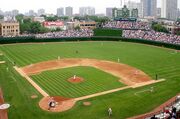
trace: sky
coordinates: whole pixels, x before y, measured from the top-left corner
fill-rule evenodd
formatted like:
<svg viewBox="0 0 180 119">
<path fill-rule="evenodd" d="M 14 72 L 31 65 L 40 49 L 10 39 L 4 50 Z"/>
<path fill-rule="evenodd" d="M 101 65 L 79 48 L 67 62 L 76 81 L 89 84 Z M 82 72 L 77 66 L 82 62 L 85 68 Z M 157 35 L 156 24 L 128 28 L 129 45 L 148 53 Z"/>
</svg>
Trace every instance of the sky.
<svg viewBox="0 0 180 119">
<path fill-rule="evenodd" d="M 36 13 L 38 9 L 42 8 L 46 10 L 46 13 L 56 13 L 56 9 L 60 7 L 64 7 L 71 6 L 74 8 L 74 13 L 78 13 L 79 11 L 79 7 L 86 6 L 91 6 L 96 8 L 96 13 L 105 13 L 105 8 L 108 7 L 120 7 L 121 2 L 119 1 L 121 0 L 1 0 L 0 5 L 0 10 L 7 11 L 14 10 L 12 9 L 17 9 L 22 13 L 28 12 L 30 10 L 34 10 Z M 157 0 L 158 7 L 162 6 L 161 5 L 161 0 Z M 178 0 L 178 6 L 180 9 L 180 0 Z M 133 1 L 139 2 L 141 0 L 130 0 Z M 124 0 L 127 1 L 129 0 Z"/>
</svg>

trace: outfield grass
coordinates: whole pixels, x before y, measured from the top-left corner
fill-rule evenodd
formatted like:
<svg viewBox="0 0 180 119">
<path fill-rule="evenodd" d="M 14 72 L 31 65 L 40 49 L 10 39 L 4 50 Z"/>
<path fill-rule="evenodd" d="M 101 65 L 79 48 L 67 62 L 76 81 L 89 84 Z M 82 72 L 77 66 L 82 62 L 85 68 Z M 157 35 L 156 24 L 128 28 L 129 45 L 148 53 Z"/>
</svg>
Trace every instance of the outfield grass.
<svg viewBox="0 0 180 119">
<path fill-rule="evenodd" d="M 0 56 L 0 61 L 3 61 L 4 60 L 3 56 Z"/>
<path fill-rule="evenodd" d="M 48 94 L 53 95 L 57 95 L 72 98 L 79 97 L 96 93 L 112 89 L 119 88 L 123 86 L 123 84 L 119 82 L 119 78 L 112 75 L 104 72 L 98 69 L 96 69 L 92 67 L 72 67 L 70 68 L 61 69 L 57 70 L 47 71 L 40 74 L 31 76 L 34 81 L 44 89 Z M 72 84 L 67 80 L 75 75 L 84 78 L 84 81 L 78 84 Z"/>
<path fill-rule="evenodd" d="M 153 78 L 156 73 L 159 74 L 160 78 L 164 78 L 167 80 L 163 82 L 149 86 L 142 87 L 137 89 L 129 89 L 106 95 L 86 100 L 91 101 L 92 105 L 88 107 L 82 105 L 82 101 L 78 102 L 75 107 L 70 110 L 66 112 L 60 113 L 50 113 L 42 111 L 38 107 L 38 102 L 41 98 L 41 95 L 25 80 L 21 76 L 15 72 L 10 63 L 6 64 L 0 64 L 0 85 L 3 89 L 5 96 L 5 100 L 12 105 L 9 111 L 9 119 L 75 119 L 108 119 L 107 108 L 110 107 L 113 109 L 113 115 L 112 119 L 121 119 L 133 116 L 139 114 L 147 112 L 151 110 L 164 102 L 173 96 L 180 92 L 180 53 L 175 54 L 170 50 L 137 44 L 118 42 L 81 42 L 77 43 L 62 43 L 44 44 L 46 45 L 38 44 L 15 45 L 1 46 L 0 49 L 5 53 L 6 59 L 5 59 L 8 63 L 8 59 L 16 62 L 18 66 L 24 66 L 33 63 L 55 59 L 59 56 L 66 58 L 73 58 L 77 57 L 84 58 L 92 58 L 108 60 L 113 61 L 117 61 L 117 57 L 119 57 L 121 62 L 138 68 L 144 71 L 148 74 Z M 146 90 L 152 86 L 154 86 L 155 91 L 152 93 L 147 92 L 134 95 L 134 93 L 139 91 Z M 30 96 L 34 94 L 40 96 L 36 99 L 31 99 Z M 78 54 L 74 53 L 76 49 L 80 50 Z M 6 70 L 7 65 L 9 65 L 9 71 Z"/>
<path fill-rule="evenodd" d="M 57 59 L 59 55 L 62 58 L 91 58 L 107 60 L 117 62 L 117 59 L 120 58 L 120 62 L 136 67 L 144 71 L 148 74 L 149 74 L 153 79 L 156 73 L 160 75 L 162 79 L 163 78 L 173 77 L 176 76 L 177 72 L 180 72 L 179 65 L 178 61 L 180 61 L 180 58 L 179 53 L 175 54 L 171 51 L 159 48 L 156 48 L 149 46 L 138 44 L 118 42 L 93 42 L 95 43 L 87 42 L 77 42 L 73 43 L 62 43 L 40 44 L 28 44 L 20 45 L 22 44 L 14 45 L 6 45 L 1 47 L 2 50 L 5 54 L 11 61 L 15 61 L 18 66 L 25 66 L 34 63 L 51 60 Z M 76 50 L 80 51 L 77 55 L 76 52 L 75 54 Z"/>
<path fill-rule="evenodd" d="M 0 50 L 0 61 L 3 61 L 5 59 L 3 57 L 5 56 L 1 55 L 2 53 Z"/>
</svg>

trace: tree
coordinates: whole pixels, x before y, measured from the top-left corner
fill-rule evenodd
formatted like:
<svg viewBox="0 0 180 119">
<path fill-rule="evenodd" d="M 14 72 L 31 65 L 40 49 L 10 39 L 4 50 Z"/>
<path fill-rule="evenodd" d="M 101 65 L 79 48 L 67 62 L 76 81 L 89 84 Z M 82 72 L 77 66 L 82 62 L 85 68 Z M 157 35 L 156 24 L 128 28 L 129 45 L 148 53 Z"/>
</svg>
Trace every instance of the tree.
<svg viewBox="0 0 180 119">
<path fill-rule="evenodd" d="M 24 23 L 22 24 L 21 22 L 20 27 L 20 32 L 23 33 L 29 33 L 30 31 L 30 24 L 26 24 Z"/>
<path fill-rule="evenodd" d="M 92 20 L 100 24 L 104 23 L 110 20 L 108 17 L 104 17 L 92 16 L 86 16 L 86 19 Z"/>
<path fill-rule="evenodd" d="M 62 31 L 62 29 L 60 28 L 56 28 L 56 31 Z"/>
<path fill-rule="evenodd" d="M 34 33 L 32 34 L 41 33 L 45 33 L 51 31 L 49 29 L 42 26 L 40 22 L 35 22 L 31 20 L 33 19 L 29 18 L 24 19 L 23 16 L 16 16 L 19 18 L 17 19 L 23 22 L 20 22 L 20 32 L 23 33 Z"/>
<path fill-rule="evenodd" d="M 50 31 L 49 29 L 42 26 L 41 25 L 39 33 L 46 33 Z"/>
<path fill-rule="evenodd" d="M 34 34 L 39 33 L 40 33 L 41 28 L 41 24 L 38 22 L 32 22 L 30 25 L 30 33 L 36 33 Z"/>
<path fill-rule="evenodd" d="M 75 16 L 74 19 L 79 20 L 85 20 L 85 17 L 79 16 Z"/>
<path fill-rule="evenodd" d="M 165 27 L 160 24 L 156 23 L 152 23 L 152 29 L 158 32 L 160 32 L 169 33 L 169 32 Z"/>
<path fill-rule="evenodd" d="M 23 19 L 23 16 L 17 16 L 18 20 L 20 23 L 20 32 L 23 33 L 30 33 L 30 26 L 32 22 L 33 21 L 29 18 L 27 19 Z"/>
<path fill-rule="evenodd" d="M 63 17 L 58 17 L 58 19 L 65 21 L 66 21 L 70 18 L 67 16 L 61 16 Z"/>
<path fill-rule="evenodd" d="M 180 35 L 180 31 L 177 31 L 176 35 Z"/>
<path fill-rule="evenodd" d="M 32 23 L 32 20 L 29 18 L 25 19 L 23 19 L 23 23 L 26 24 L 27 23 L 28 24 Z"/>
<path fill-rule="evenodd" d="M 22 14 L 20 14 L 16 16 L 16 20 L 21 23 L 24 17 L 24 15 Z"/>
<path fill-rule="evenodd" d="M 58 17 L 56 16 L 50 17 L 46 17 L 45 15 L 45 20 L 48 21 L 57 21 L 58 19 Z"/>
<path fill-rule="evenodd" d="M 178 17 L 177 22 L 180 22 L 180 18 L 179 19 Z"/>
<path fill-rule="evenodd" d="M 73 29 L 77 30 L 80 30 L 80 26 L 77 26 Z"/>
</svg>

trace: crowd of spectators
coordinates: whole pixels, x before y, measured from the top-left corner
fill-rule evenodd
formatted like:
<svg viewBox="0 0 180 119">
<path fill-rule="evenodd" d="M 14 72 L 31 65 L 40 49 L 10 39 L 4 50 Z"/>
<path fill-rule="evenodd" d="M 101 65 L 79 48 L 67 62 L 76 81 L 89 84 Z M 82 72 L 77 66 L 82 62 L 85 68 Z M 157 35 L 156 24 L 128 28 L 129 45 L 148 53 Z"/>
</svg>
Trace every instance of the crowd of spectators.
<svg viewBox="0 0 180 119">
<path fill-rule="evenodd" d="M 180 36 L 176 35 L 163 33 L 161 32 L 157 32 L 151 29 L 151 27 L 149 23 L 145 22 L 138 21 L 134 22 L 130 21 L 110 21 L 112 22 L 107 22 L 104 26 L 103 24 L 103 28 L 109 28 L 124 29 L 123 32 L 123 37 L 128 38 L 142 39 L 149 40 L 158 41 L 167 43 L 176 44 L 180 44 Z"/>
<path fill-rule="evenodd" d="M 157 41 L 174 44 L 180 44 L 180 36 L 176 35 L 159 32 L 157 32 L 151 29 L 150 24 L 146 22 L 142 22 L 138 21 L 134 22 L 130 21 L 110 21 L 112 22 L 107 22 L 104 26 L 103 24 L 103 28 L 108 28 L 125 29 L 123 30 L 123 34 L 122 36 L 126 38 L 144 39 L 147 40 Z M 21 34 L 20 37 L 28 37 L 32 36 L 38 38 L 55 38 L 72 37 L 90 37 L 94 35 L 94 34 L 93 30 L 89 29 L 81 29 L 79 30 L 70 30 L 55 32 L 51 32 L 40 34 Z"/>
<path fill-rule="evenodd" d="M 123 30 L 123 37 L 128 38 L 143 39 L 157 41 L 168 43 L 175 44 L 180 44 L 180 36 L 176 35 L 163 33 L 161 32 L 157 32 L 152 30 L 148 31 L 138 30 Z"/>
<path fill-rule="evenodd" d="M 103 28 L 115 28 L 119 29 L 117 28 L 122 29 L 137 29 L 146 30 L 150 30 L 151 28 L 150 24 L 146 22 L 136 21 L 137 22 L 127 21 L 110 21 L 112 22 L 107 22 L 104 26 L 103 24 Z"/>
<path fill-rule="evenodd" d="M 42 34 L 36 34 L 35 37 L 38 38 L 55 38 L 70 37 L 88 37 L 93 36 L 93 30 L 87 29 L 83 29 L 79 30 L 70 30 L 55 32 L 50 32 Z"/>
<path fill-rule="evenodd" d="M 178 96 L 176 100 L 175 99 L 175 103 L 174 101 L 173 104 L 164 108 L 161 112 L 151 117 L 145 118 L 148 119 L 179 119 L 180 105 L 180 96 Z"/>
</svg>

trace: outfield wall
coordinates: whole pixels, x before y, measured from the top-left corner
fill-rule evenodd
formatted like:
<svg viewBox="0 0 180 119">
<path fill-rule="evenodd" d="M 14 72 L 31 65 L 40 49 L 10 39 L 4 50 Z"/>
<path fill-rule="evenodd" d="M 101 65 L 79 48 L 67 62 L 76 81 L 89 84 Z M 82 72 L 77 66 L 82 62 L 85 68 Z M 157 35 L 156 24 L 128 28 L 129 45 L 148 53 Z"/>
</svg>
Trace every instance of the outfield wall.
<svg viewBox="0 0 180 119">
<path fill-rule="evenodd" d="M 178 45 L 166 43 L 155 41 L 140 39 L 133 39 L 120 37 L 112 36 L 94 36 L 92 37 L 80 37 L 64 38 L 43 38 L 27 37 L 22 37 L 6 38 L 0 38 L 0 44 L 4 44 L 21 43 L 31 43 L 48 42 L 64 42 L 81 41 L 117 41 L 128 42 L 139 43 L 153 45 L 163 47 L 170 48 L 178 50 L 180 50 L 180 45 Z"/>
<path fill-rule="evenodd" d="M 27 37 L 15 37 L 11 38 L 9 37 L 7 38 L 0 38 L 0 44 L 5 44 L 20 43 L 31 43 L 46 42 L 60 42 L 75 41 L 87 41 L 91 40 L 91 37 L 77 37 L 77 38 L 75 37 L 71 37 L 67 38 L 68 37 L 64 38 L 43 38 Z"/>
</svg>

